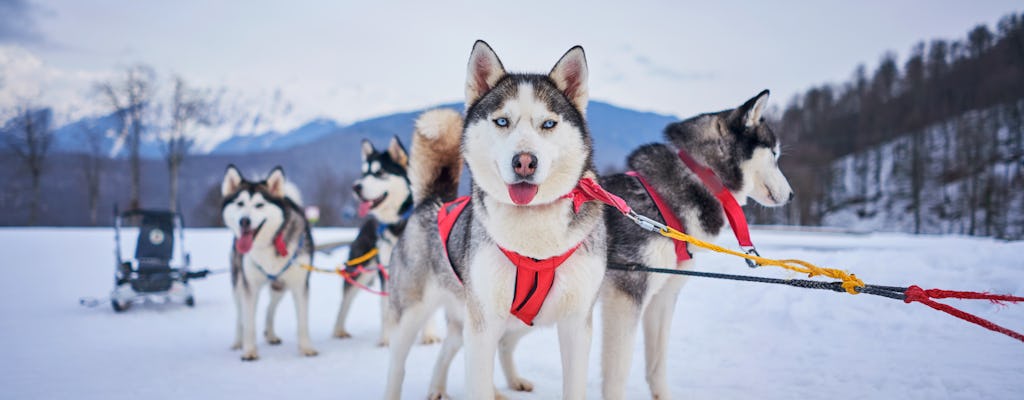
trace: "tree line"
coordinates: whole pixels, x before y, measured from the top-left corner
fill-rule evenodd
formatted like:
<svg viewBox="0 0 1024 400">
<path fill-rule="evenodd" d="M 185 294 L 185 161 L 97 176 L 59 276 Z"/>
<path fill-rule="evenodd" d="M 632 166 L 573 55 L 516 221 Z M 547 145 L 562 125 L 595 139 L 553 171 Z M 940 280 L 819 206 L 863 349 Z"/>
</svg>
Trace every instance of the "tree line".
<svg viewBox="0 0 1024 400">
<path fill-rule="evenodd" d="M 794 203 L 784 210 L 755 209 L 755 220 L 765 223 L 818 225 L 832 212 L 844 207 L 863 207 L 884 194 L 871 191 L 889 177 L 879 176 L 887 171 L 907 178 L 901 194 L 909 202 L 904 211 L 912 217 L 913 232 L 925 232 L 937 213 L 942 213 L 927 196 L 929 187 L 945 187 L 945 193 L 965 202 L 959 214 L 944 217 L 966 219 L 962 233 L 999 235 L 998 226 L 1010 223 L 994 217 L 1002 210 L 1024 207 L 1010 202 L 1016 198 L 1011 192 L 1022 181 L 1020 166 L 1024 150 L 1024 136 L 1020 104 L 1024 98 L 1024 13 L 1001 17 L 994 30 L 985 25 L 977 25 L 962 38 L 954 40 L 938 39 L 915 44 L 902 62 L 894 52 L 886 52 L 872 71 L 860 64 L 847 82 L 815 86 L 796 96 L 773 117 L 775 130 L 782 137 L 785 156 L 780 161 L 797 194 Z M 836 161 L 851 156 L 856 177 L 845 182 L 863 186 L 855 191 L 862 195 L 834 197 Z M 881 168 L 887 162 L 880 145 L 896 141 L 901 143 L 890 168 Z M 1011 167 L 992 171 L 995 164 L 1005 164 Z"/>
<path fill-rule="evenodd" d="M 117 122 L 113 132 L 88 120 L 76 124 L 77 143 L 83 144 L 80 170 L 85 183 L 91 223 L 97 224 L 100 193 L 106 166 L 116 154 L 108 154 L 107 141 L 114 141 L 127 150 L 130 176 L 128 208 L 141 208 L 142 173 L 140 147 L 144 136 L 151 135 L 157 139 L 168 171 L 169 206 L 172 211 L 177 209 L 179 197 L 179 176 L 182 164 L 191 152 L 199 131 L 203 127 L 214 125 L 220 121 L 219 100 L 221 92 L 191 86 L 181 76 L 174 76 L 167 82 L 161 82 L 151 67 L 140 64 L 125 68 L 117 77 L 94 83 L 94 96 Z M 52 107 L 35 103 L 30 99 L 23 99 L 11 110 L 0 110 L 0 117 L 6 121 L 0 128 L 3 150 L 15 155 L 24 170 L 31 179 L 28 225 L 35 225 L 38 220 L 42 174 L 48 170 L 55 128 Z M 170 91 L 159 92 L 160 85 L 168 83 Z"/>
</svg>

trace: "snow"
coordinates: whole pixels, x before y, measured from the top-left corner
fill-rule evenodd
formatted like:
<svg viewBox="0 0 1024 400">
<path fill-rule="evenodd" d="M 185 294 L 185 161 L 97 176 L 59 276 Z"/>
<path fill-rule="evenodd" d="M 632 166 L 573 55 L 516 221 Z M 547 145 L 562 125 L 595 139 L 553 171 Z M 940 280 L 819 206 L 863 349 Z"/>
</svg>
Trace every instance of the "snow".
<svg viewBox="0 0 1024 400">
<path fill-rule="evenodd" d="M 229 347 L 233 338 L 234 312 L 228 275 L 222 273 L 194 283 L 197 305 L 193 310 L 179 304 L 147 304 L 116 315 L 106 303 L 92 309 L 78 305 L 80 296 L 102 296 L 112 288 L 113 236 L 111 229 L 0 228 L 5 274 L 0 283 L 0 326 L 4 345 L 0 346 L 0 386 L 6 399 L 210 399 L 239 398 L 367 399 L 381 396 L 387 365 L 387 350 L 375 346 L 378 324 L 377 298 L 360 294 L 348 324 L 353 339 L 337 340 L 330 336 L 340 296 L 338 277 L 317 275 L 311 279 L 311 332 L 319 357 L 301 358 L 295 346 L 294 310 L 288 297 L 278 311 L 277 328 L 285 343 L 276 347 L 260 342 L 260 361 L 244 364 Z M 1019 398 L 1024 391 L 1024 344 L 925 307 L 876 297 L 693 278 L 683 290 L 674 317 L 668 370 L 676 398 L 711 399 L 850 399 L 859 398 L 956 399 Z M 986 291 L 1024 295 L 1024 243 L 955 236 L 924 236 L 757 230 L 752 234 L 763 255 L 804 259 L 853 272 L 869 283 Z M 497 387 L 512 399 L 552 399 L 561 396 L 560 367 L 556 334 L 552 328 L 542 328 L 523 339 L 517 357 L 522 374 L 537 385 L 534 393 L 509 393 L 501 377 Z M 185 235 L 195 267 L 226 268 L 230 238 L 224 229 L 189 229 Z M 404 398 L 423 399 L 438 345 L 414 347 L 409 359 Z M 1024 305 L 999 306 L 986 302 L 950 302 L 1014 330 L 1024 330 Z M 700 252 L 697 257 L 701 270 L 780 277 L 792 276 L 778 269 L 749 270 L 742 261 Z M 649 398 L 642 367 L 642 349 L 638 343 L 627 388 L 630 398 Z M 600 336 L 596 328 L 590 364 L 588 398 L 600 397 Z M 453 363 L 449 393 L 461 399 L 464 373 L 461 356 Z M 354 234 L 350 229 L 319 229 L 314 233 L 318 241 L 341 240 Z M 330 257 L 318 256 L 316 265 L 330 267 L 346 254 L 343 249 Z"/>
</svg>

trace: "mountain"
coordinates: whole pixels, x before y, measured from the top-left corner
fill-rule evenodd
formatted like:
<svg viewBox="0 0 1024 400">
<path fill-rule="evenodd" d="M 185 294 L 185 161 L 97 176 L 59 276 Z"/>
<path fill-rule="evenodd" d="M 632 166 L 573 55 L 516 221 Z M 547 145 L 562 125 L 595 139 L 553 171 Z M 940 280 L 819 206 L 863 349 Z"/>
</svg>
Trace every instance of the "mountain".
<svg viewBox="0 0 1024 400">
<path fill-rule="evenodd" d="M 237 133 L 222 141 L 211 146 L 209 151 L 193 150 L 196 155 L 235 156 L 277 152 L 300 148 L 329 146 L 336 150 L 359 144 L 359 140 L 366 138 L 381 145 L 393 136 L 399 136 L 407 145 L 416 116 L 424 109 L 381 116 L 345 125 L 329 119 L 315 119 L 289 131 L 282 132 L 272 131 L 255 134 Z M 622 165 L 629 150 L 647 142 L 658 140 L 665 125 L 677 119 L 675 117 L 633 110 L 598 101 L 591 101 L 588 111 L 589 127 L 594 138 L 597 165 L 602 168 Z M 118 120 L 112 115 L 85 118 L 66 124 L 55 131 L 54 151 L 62 153 L 85 153 L 89 147 L 82 133 L 87 129 L 106 133 L 101 143 L 105 154 L 124 156 L 125 151 L 115 138 L 118 131 Z M 140 153 L 143 158 L 158 159 L 162 157 L 161 144 L 151 132 L 143 137 Z M 462 103 L 450 103 L 437 106 L 462 111 Z"/>
<path fill-rule="evenodd" d="M 343 125 L 331 120 L 315 119 L 286 132 L 272 131 L 257 135 L 234 134 L 202 151 L 197 147 L 181 168 L 179 204 L 191 226 L 218 225 L 219 187 L 226 164 L 235 164 L 248 177 L 259 178 L 278 165 L 284 168 L 289 179 L 299 187 L 307 204 L 320 206 L 322 224 L 349 225 L 358 222 L 353 219 L 350 186 L 359 173 L 360 143 L 365 138 L 381 148 L 395 135 L 409 146 L 415 118 L 424 110 L 391 114 Z M 100 142 L 104 153 L 112 156 L 104 162 L 99 202 L 101 209 L 99 223 L 106 223 L 110 219 L 106 212 L 115 203 L 126 204 L 129 181 L 126 152 L 116 139 L 119 124 L 112 115 L 80 119 L 55 130 L 55 143 L 43 180 L 41 225 L 90 225 L 86 184 L 81 173 L 87 162 L 88 142 L 83 136 L 83 131 L 106 132 Z M 590 101 L 588 119 L 595 148 L 595 165 L 602 171 L 621 169 L 628 152 L 642 144 L 660 140 L 663 127 L 676 117 L 632 110 L 597 101 Z M 6 195 L 0 197 L 0 225 L 18 225 L 26 222 L 24 210 L 29 203 L 31 191 L 26 175 L 13 157 L 0 157 L 0 182 L 5 182 Z M 159 142 L 151 135 L 144 135 L 142 146 L 142 203 L 144 207 L 168 207 L 167 188 L 168 177 Z M 461 102 L 436 106 L 462 110 Z"/>
</svg>

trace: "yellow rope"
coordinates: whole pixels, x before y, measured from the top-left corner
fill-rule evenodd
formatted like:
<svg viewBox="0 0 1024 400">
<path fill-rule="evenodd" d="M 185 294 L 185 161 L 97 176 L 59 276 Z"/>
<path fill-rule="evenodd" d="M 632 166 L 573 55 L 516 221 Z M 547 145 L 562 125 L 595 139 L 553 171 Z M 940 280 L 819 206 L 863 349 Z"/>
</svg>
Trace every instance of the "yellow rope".
<svg viewBox="0 0 1024 400">
<path fill-rule="evenodd" d="M 668 238 L 687 242 L 696 246 L 714 251 L 748 259 L 762 265 L 776 266 L 793 271 L 808 274 L 808 278 L 820 275 L 841 280 L 843 288 L 850 294 L 858 294 L 857 288 L 865 286 L 864 282 L 854 275 L 838 269 L 822 268 L 803 260 L 787 259 L 780 260 L 765 258 L 728 249 L 696 238 L 666 226 L 658 232 Z"/>
<path fill-rule="evenodd" d="M 308 271 L 315 272 L 335 274 L 340 274 L 344 273 L 344 270 L 339 268 L 332 269 L 320 268 L 311 265 L 303 264 L 299 264 L 299 267 L 303 269 Z"/>
<path fill-rule="evenodd" d="M 378 253 L 378 248 L 374 248 L 366 253 L 356 258 L 350 260 L 345 263 L 346 266 L 353 266 L 361 264 L 377 255 Z"/>
<path fill-rule="evenodd" d="M 347 275 L 346 271 L 340 267 L 332 269 L 320 268 L 311 265 L 303 264 L 299 264 L 300 268 L 308 271 L 343 275 Z M 374 248 L 366 253 L 356 258 L 347 261 L 344 265 L 347 266 L 355 266 L 364 263 L 378 254 L 378 248 Z"/>
</svg>

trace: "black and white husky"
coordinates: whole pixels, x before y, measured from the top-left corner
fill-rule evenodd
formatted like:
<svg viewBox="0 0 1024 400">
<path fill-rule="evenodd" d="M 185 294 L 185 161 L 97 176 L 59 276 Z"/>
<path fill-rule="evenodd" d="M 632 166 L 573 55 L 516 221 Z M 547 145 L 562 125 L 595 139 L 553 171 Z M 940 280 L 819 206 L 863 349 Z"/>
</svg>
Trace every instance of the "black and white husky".
<svg viewBox="0 0 1024 400">
<path fill-rule="evenodd" d="M 222 184 L 222 219 L 234 236 L 231 257 L 232 288 L 237 311 L 236 336 L 232 349 L 242 349 L 242 361 L 258 360 L 256 344 L 255 323 L 256 304 L 262 287 L 269 283 L 271 297 L 267 310 L 264 335 L 269 344 L 276 345 L 282 343 L 274 329 L 274 313 L 286 289 L 291 291 L 297 314 L 299 351 L 306 356 L 318 355 L 309 338 L 308 323 L 309 272 L 299 266 L 311 264 L 314 246 L 309 224 L 301 208 L 301 200 L 295 187 L 287 182 L 281 167 L 275 167 L 265 181 L 248 181 L 232 165 L 227 168 Z"/>
<path fill-rule="evenodd" d="M 468 64 L 466 119 L 463 124 L 453 111 L 431 111 L 420 118 L 414 135 L 410 173 L 416 209 L 392 257 L 391 304 L 398 322 L 391 338 L 391 353 L 386 398 L 398 400 L 405 371 L 405 362 L 417 329 L 434 309 L 444 306 L 448 319 L 448 330 L 431 380 L 430 398 L 445 397 L 448 366 L 459 349 L 465 342 L 466 399 L 495 399 L 493 378 L 495 354 L 500 351 L 501 363 L 511 389 L 532 391 L 532 384 L 519 377 L 512 363 L 512 351 L 522 334 L 530 329 L 526 321 L 539 325 L 556 324 L 561 348 L 564 399 L 584 399 L 591 334 L 591 311 L 603 279 L 606 260 L 606 240 L 602 205 L 594 202 L 583 203 L 578 210 L 566 195 L 574 191 L 581 179 L 593 179 L 592 147 L 584 116 L 588 98 L 586 61 L 581 47 L 570 49 L 547 75 L 507 73 L 496 55 L 485 42 L 476 42 Z M 518 314 L 512 300 L 544 290 L 538 285 L 516 288 L 535 274 L 519 273 L 529 262 L 565 257 L 556 271 L 551 285 L 536 315 Z M 444 245 L 438 223 L 444 202 L 454 199 L 463 158 L 473 174 L 472 195 L 451 227 Z"/>
<path fill-rule="evenodd" d="M 714 194 L 682 160 L 679 151 L 684 150 L 692 160 L 710 169 L 741 205 L 750 197 L 766 207 L 782 206 L 792 197 L 792 190 L 777 164 L 780 148 L 778 139 L 761 116 L 769 95 L 767 89 L 735 109 L 701 115 L 668 125 L 664 131 L 665 143 L 649 144 L 636 149 L 628 158 L 628 167 L 638 175 L 620 174 L 604 177 L 601 182 L 607 190 L 622 197 L 636 212 L 666 222 L 641 179 L 645 179 L 649 186 L 678 220 L 687 233 L 703 240 L 712 239 L 720 233 L 726 222 L 723 206 Z M 677 295 L 685 281 L 681 276 L 632 272 L 609 269 L 602 293 L 603 347 L 602 356 L 603 394 L 606 399 L 621 399 L 625 397 L 625 381 L 630 369 L 632 350 L 638 323 L 643 323 L 647 379 L 653 399 L 670 399 L 666 373 L 667 341 Z M 679 261 L 673 241 L 637 227 L 631 220 L 617 213 L 606 213 L 609 234 L 608 265 L 641 265 L 660 268 L 689 269 L 694 264 L 692 260 Z"/>
<path fill-rule="evenodd" d="M 377 151 L 369 140 L 363 140 L 361 148 L 362 176 L 353 183 L 353 194 L 359 202 L 358 217 L 373 216 L 362 225 L 356 238 L 351 245 L 349 260 L 358 258 L 377 248 L 377 255 L 360 264 L 347 267 L 348 272 L 354 276 L 354 280 L 365 287 L 372 285 L 374 280 L 379 278 L 381 282 L 381 291 L 385 291 L 386 269 L 390 262 L 392 248 L 405 230 L 407 221 L 413 210 L 413 199 L 408 177 L 408 154 L 398 137 L 393 137 L 385 151 Z M 351 337 L 344 325 L 356 294 L 362 290 L 345 280 L 342 289 L 342 299 L 333 333 L 334 337 L 343 338 Z M 387 298 L 381 297 L 381 329 L 379 345 L 387 345 L 389 324 Z M 425 344 L 435 343 L 440 340 L 433 330 L 434 325 L 430 323 L 425 327 L 421 342 Z M 376 273 L 357 273 L 359 267 Z"/>
</svg>

